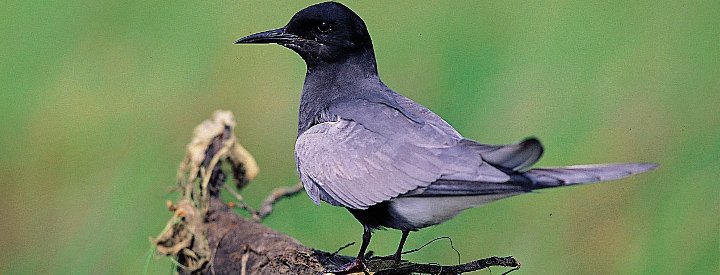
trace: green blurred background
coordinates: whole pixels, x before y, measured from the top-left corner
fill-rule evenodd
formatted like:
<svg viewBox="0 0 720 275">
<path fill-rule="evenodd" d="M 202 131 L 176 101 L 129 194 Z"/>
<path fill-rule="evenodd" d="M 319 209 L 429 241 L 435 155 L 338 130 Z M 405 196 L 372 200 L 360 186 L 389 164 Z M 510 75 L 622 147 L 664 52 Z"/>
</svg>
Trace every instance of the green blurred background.
<svg viewBox="0 0 720 275">
<path fill-rule="evenodd" d="M 388 86 L 436 111 L 467 137 L 489 143 L 509 143 L 531 135 L 541 138 L 547 151 L 540 165 L 641 161 L 661 162 L 660 170 L 623 180 L 603 184 L 555 189 L 509 199 L 467 211 L 448 223 L 411 234 L 406 248 L 416 247 L 437 236 L 451 236 L 464 261 L 495 255 L 514 255 L 524 264 L 519 274 L 707 274 L 720 272 L 720 34 L 720 2 L 605 1 L 601 4 L 568 1 L 508 3 L 403 1 L 390 3 L 350 2 L 349 6 L 364 18 L 373 37 L 381 75 Z M 262 173 L 243 193 L 254 206 L 273 188 L 297 182 L 293 153 L 298 101 L 305 71 L 304 62 L 293 52 L 278 46 L 236 46 L 231 43 L 240 36 L 284 25 L 292 14 L 313 2 L 161 1 L 9 1 L 0 10 L 0 117 L 0 194 L 0 273 L 143 273 L 152 237 L 160 232 L 170 215 L 163 202 L 178 195 L 168 193 L 194 126 L 218 109 L 233 110 L 238 120 L 237 136 L 258 160 Z M 329 251 L 361 238 L 361 227 L 345 210 L 324 205 L 317 208 L 304 194 L 280 203 L 266 224 L 298 239 L 305 245 Z M 454 264 L 457 256 L 443 240 L 406 258 L 412 261 Z M 370 246 L 380 254 L 392 254 L 399 238 L 399 231 L 379 231 Z M 169 274 L 173 265 L 167 258 L 156 258 L 146 265 L 149 274 Z M 353 255 L 357 245 L 344 253 Z"/>
</svg>

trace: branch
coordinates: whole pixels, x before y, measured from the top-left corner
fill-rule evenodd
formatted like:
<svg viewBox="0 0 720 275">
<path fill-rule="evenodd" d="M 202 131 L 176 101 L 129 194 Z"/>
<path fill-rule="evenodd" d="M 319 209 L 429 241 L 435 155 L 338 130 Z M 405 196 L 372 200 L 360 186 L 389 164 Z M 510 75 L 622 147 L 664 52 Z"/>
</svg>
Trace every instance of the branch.
<svg viewBox="0 0 720 275">
<path fill-rule="evenodd" d="M 264 200 L 260 209 L 258 212 L 258 221 L 260 221 L 272 213 L 274 204 L 281 200 L 281 199 L 293 196 L 304 190 L 303 186 L 301 182 L 291 187 L 282 187 L 274 189 L 268 197 Z"/>
<path fill-rule="evenodd" d="M 235 122 L 232 113 L 225 111 L 215 111 L 212 119 L 205 121 L 195 129 L 193 139 L 187 148 L 187 153 L 178 171 L 178 189 L 182 193 L 177 203 L 168 202 L 168 209 L 174 213 L 163 231 L 152 240 L 159 254 L 175 258 L 178 264 L 177 271 L 184 274 L 314 274 L 329 270 L 337 269 L 355 258 L 312 249 L 304 246 L 291 237 L 273 230 L 259 223 L 273 211 L 274 204 L 303 190 L 302 184 L 274 189 L 257 211 L 247 204 L 239 192 L 258 174 L 258 168 L 252 156 L 237 142 L 233 132 Z M 478 270 L 493 266 L 514 267 L 507 272 L 515 271 L 521 265 L 512 257 L 492 257 L 458 265 L 446 266 L 416 263 L 404 261 L 400 262 L 381 257 L 370 257 L 367 264 L 369 271 L 379 274 L 456 274 Z M 218 196 L 223 189 L 232 194 L 238 202 L 223 203 Z M 233 211 L 234 206 L 244 210 L 252 215 L 252 220 L 244 219 Z M 234 182 L 234 187 L 225 185 L 226 181 Z"/>
<path fill-rule="evenodd" d="M 399 265 L 393 265 L 387 266 L 387 268 L 377 272 L 378 275 L 397 274 L 411 274 L 415 273 L 430 274 L 457 274 L 479 270 L 494 266 L 515 267 L 504 274 L 506 274 L 520 268 L 520 263 L 511 256 L 507 257 L 493 257 L 477 260 L 459 265 L 445 266 L 430 264 L 410 263 L 406 263 Z"/>
</svg>

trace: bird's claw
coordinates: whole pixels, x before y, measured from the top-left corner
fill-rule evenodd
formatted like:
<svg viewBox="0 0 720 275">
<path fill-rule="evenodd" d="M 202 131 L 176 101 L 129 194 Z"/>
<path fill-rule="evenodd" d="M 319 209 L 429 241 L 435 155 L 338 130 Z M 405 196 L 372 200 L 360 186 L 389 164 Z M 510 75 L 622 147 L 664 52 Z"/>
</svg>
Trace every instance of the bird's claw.
<svg viewBox="0 0 720 275">
<path fill-rule="evenodd" d="M 327 270 L 322 273 L 344 274 L 359 272 L 365 271 L 367 270 L 367 266 L 365 260 L 361 258 L 356 258 L 356 259 L 342 266 L 338 269 L 334 270 Z"/>
<path fill-rule="evenodd" d="M 394 259 L 395 263 L 396 264 L 397 264 L 401 262 L 401 254 L 399 253 L 397 253 L 395 254 L 391 256 L 390 256 L 393 261 Z"/>
</svg>

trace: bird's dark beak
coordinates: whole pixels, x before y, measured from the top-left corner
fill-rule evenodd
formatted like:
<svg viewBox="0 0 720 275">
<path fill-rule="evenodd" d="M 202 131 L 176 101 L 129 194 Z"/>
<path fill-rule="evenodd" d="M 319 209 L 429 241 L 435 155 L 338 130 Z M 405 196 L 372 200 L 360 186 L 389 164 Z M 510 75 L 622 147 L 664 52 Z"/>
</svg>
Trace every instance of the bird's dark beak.
<svg viewBox="0 0 720 275">
<path fill-rule="evenodd" d="M 234 42 L 234 44 L 258 44 L 275 43 L 282 44 L 292 42 L 299 38 L 298 36 L 286 33 L 285 28 L 279 28 L 254 34 L 241 38 Z"/>
</svg>

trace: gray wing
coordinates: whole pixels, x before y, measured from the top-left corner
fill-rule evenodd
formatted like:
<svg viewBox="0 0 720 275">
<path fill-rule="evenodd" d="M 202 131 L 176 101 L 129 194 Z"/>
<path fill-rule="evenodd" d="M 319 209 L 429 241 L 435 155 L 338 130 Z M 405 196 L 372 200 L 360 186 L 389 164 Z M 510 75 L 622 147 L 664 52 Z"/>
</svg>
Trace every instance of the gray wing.
<svg viewBox="0 0 720 275">
<path fill-rule="evenodd" d="M 414 189 L 428 185 L 440 177 L 442 172 L 436 159 L 429 159 L 423 156 L 433 154 L 426 149 L 408 144 L 400 144 L 366 129 L 361 125 L 352 121 L 340 120 L 336 122 L 326 122 L 312 127 L 298 138 L 295 148 L 299 171 L 305 185 L 316 185 L 306 189 L 316 188 L 319 194 L 310 194 L 314 201 L 321 199 L 335 205 L 358 209 L 365 209 L 372 205 L 389 199 Z"/>
<path fill-rule="evenodd" d="M 323 200 L 332 204 L 357 209 L 365 209 L 372 205 L 385 201 L 419 188 L 425 187 L 440 179 L 491 182 L 505 182 L 509 180 L 509 176 L 483 161 L 476 153 L 459 143 L 456 138 L 448 137 L 443 130 L 429 124 L 418 124 L 409 119 L 397 110 L 384 105 L 367 102 L 354 102 L 351 109 L 346 109 L 341 105 L 335 106 L 330 112 L 339 118 L 335 121 L 321 123 L 310 128 L 299 136 L 295 148 L 299 172 L 309 194 L 314 201 Z"/>
</svg>

